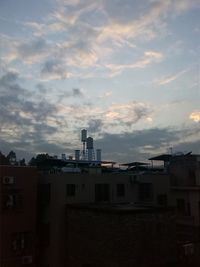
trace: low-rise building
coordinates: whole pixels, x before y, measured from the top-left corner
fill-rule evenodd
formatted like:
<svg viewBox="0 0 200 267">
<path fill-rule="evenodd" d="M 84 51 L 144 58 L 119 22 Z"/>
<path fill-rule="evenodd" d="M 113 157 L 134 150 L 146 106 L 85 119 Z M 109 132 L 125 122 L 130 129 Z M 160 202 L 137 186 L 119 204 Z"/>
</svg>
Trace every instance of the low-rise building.
<svg viewBox="0 0 200 267">
<path fill-rule="evenodd" d="M 133 195 L 131 191 L 129 175 L 117 173 L 87 173 L 63 172 L 65 173 L 47 174 L 40 177 L 39 186 L 39 215 L 40 221 L 39 225 L 40 233 L 40 250 L 41 254 L 40 258 L 41 262 L 41 266 L 48 266 L 53 267 L 58 266 L 63 267 L 63 264 L 66 252 L 66 247 L 65 243 L 67 238 L 66 231 L 65 209 L 65 205 L 71 203 L 128 203 L 133 201 Z"/>
</svg>

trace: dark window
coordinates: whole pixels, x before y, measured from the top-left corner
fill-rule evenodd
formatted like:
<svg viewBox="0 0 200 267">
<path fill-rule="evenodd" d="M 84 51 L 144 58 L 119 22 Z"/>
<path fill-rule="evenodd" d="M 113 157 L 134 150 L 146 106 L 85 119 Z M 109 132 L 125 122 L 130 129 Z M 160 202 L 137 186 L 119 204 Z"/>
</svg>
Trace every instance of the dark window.
<svg viewBox="0 0 200 267">
<path fill-rule="evenodd" d="M 22 250 L 31 249 L 32 247 L 33 240 L 32 242 L 32 236 L 31 232 L 20 232 L 16 233 L 13 233 L 12 236 L 12 250 L 17 252 L 18 251 Z"/>
<path fill-rule="evenodd" d="M 84 191 L 85 187 L 85 184 L 82 184 L 82 188 Z"/>
<path fill-rule="evenodd" d="M 108 202 L 110 199 L 110 185 L 108 184 L 95 184 L 95 201 L 98 202 Z"/>
<path fill-rule="evenodd" d="M 186 209 L 185 200 L 183 199 L 178 199 L 176 200 L 177 204 L 177 211 L 179 214 L 186 215 Z"/>
<path fill-rule="evenodd" d="M 195 185 L 196 183 L 196 176 L 195 171 L 190 169 L 189 172 L 189 176 L 188 174 L 189 178 L 189 185 Z"/>
<path fill-rule="evenodd" d="M 167 206 L 168 205 L 168 201 L 167 196 L 166 194 L 159 194 L 157 197 L 157 204 L 163 206 Z"/>
<path fill-rule="evenodd" d="M 68 196 L 75 196 L 76 191 L 76 187 L 75 184 L 67 184 L 67 189 L 66 187 L 67 193 L 66 191 L 67 195 Z"/>
<path fill-rule="evenodd" d="M 39 228 L 39 236 L 41 245 L 46 246 L 48 246 L 50 243 L 50 224 L 48 223 L 41 223 L 40 227 Z"/>
<path fill-rule="evenodd" d="M 120 197 L 124 197 L 125 195 L 125 184 L 117 184 L 117 196 Z"/>
<path fill-rule="evenodd" d="M 2 206 L 3 210 L 17 210 L 22 208 L 23 202 L 23 197 L 21 193 L 15 193 L 11 192 L 7 194 L 3 194 L 3 202 L 2 200 L 3 204 Z"/>
<path fill-rule="evenodd" d="M 49 184 L 41 184 L 40 183 L 38 192 L 39 196 L 39 203 L 43 205 L 49 205 L 51 197 L 51 184 L 47 183 Z"/>
<path fill-rule="evenodd" d="M 139 184 L 139 199 L 142 201 L 149 201 L 153 200 L 153 185 L 150 183 L 143 183 Z"/>
<path fill-rule="evenodd" d="M 187 215 L 190 216 L 191 216 L 191 209 L 190 202 L 188 202 L 187 205 Z"/>
</svg>

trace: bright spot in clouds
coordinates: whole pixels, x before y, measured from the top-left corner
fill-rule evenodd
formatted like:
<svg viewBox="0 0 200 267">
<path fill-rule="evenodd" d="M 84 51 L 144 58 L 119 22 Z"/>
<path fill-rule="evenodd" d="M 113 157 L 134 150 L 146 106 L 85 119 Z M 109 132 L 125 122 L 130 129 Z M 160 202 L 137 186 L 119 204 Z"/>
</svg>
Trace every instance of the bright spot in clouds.
<svg viewBox="0 0 200 267">
<path fill-rule="evenodd" d="M 190 115 L 190 119 L 194 121 L 195 122 L 200 122 L 200 111 L 195 111 L 197 112 L 192 112 Z"/>
</svg>

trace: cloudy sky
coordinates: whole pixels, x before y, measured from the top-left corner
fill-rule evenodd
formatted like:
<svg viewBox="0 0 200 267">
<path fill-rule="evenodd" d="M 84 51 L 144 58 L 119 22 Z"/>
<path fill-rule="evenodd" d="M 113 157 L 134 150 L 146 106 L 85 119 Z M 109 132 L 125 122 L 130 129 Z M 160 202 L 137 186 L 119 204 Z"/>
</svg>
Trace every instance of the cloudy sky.
<svg viewBox="0 0 200 267">
<path fill-rule="evenodd" d="M 81 149 L 80 130 L 86 128 L 95 141 L 95 148 L 102 148 L 103 159 L 121 162 L 140 160 L 144 160 L 153 155 L 168 152 L 170 147 L 175 151 L 193 151 L 193 153 L 200 153 L 200 8 L 200 0 L 45 0 L 0 0 L 0 150 L 6 154 L 12 149 L 16 151 L 19 157 L 25 156 L 29 158 L 36 153 L 47 152 L 51 154 L 73 154 L 73 149 Z"/>
</svg>

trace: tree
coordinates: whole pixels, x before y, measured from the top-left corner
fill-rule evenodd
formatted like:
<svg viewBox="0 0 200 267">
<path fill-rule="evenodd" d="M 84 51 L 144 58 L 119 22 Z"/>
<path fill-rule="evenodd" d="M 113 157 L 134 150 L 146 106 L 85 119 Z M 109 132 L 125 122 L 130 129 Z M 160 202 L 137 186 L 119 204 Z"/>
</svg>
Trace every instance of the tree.
<svg viewBox="0 0 200 267">
<path fill-rule="evenodd" d="M 6 156 L 1 153 L 1 150 L 0 153 L 0 165 L 10 165 L 10 163 Z"/>
<path fill-rule="evenodd" d="M 37 166 L 38 163 L 43 161 L 47 159 L 48 159 L 52 158 L 46 153 L 47 154 L 37 154 L 36 158 L 34 157 L 32 157 L 28 164 L 30 166 Z"/>
<path fill-rule="evenodd" d="M 17 165 L 16 158 L 16 153 L 15 152 L 11 150 L 8 154 L 7 157 L 7 158 L 9 161 L 11 165 Z"/>
<path fill-rule="evenodd" d="M 24 158 L 20 160 L 19 163 L 20 166 L 26 166 L 26 163 Z"/>
<path fill-rule="evenodd" d="M 30 166 L 36 166 L 37 164 L 37 162 L 35 158 L 33 157 L 32 157 L 28 164 Z"/>
</svg>

